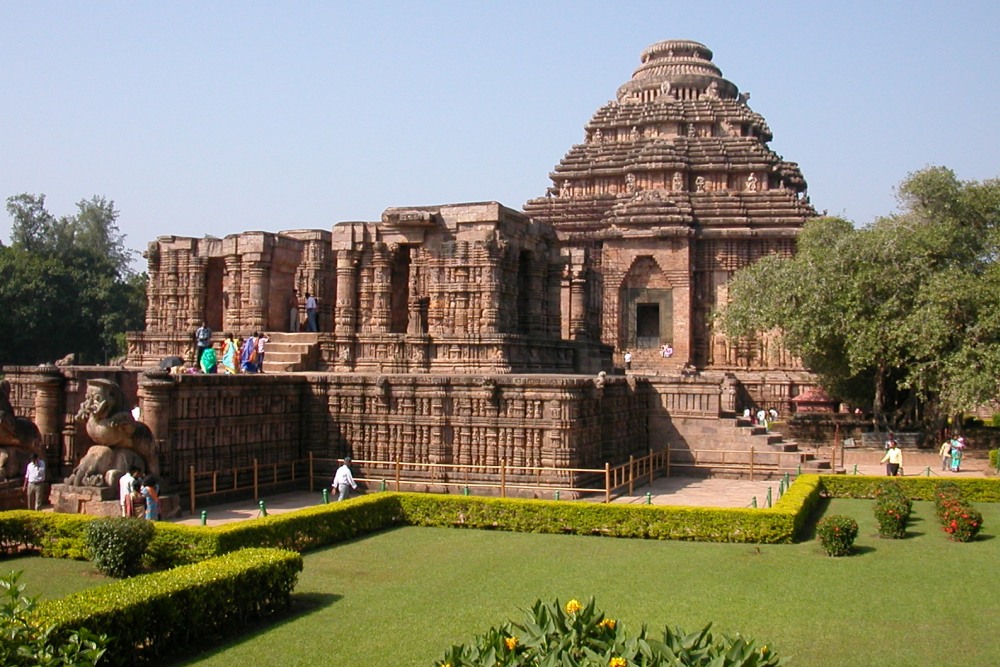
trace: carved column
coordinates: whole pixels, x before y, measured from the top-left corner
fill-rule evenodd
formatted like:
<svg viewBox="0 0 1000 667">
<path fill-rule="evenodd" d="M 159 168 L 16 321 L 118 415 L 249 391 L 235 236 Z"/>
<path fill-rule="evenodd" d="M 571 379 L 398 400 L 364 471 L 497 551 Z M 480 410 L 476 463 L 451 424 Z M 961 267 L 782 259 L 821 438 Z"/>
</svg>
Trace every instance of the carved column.
<svg viewBox="0 0 1000 667">
<path fill-rule="evenodd" d="M 357 319 L 357 292 L 355 268 L 356 254 L 354 250 L 338 250 L 336 258 L 337 297 L 336 304 L 334 330 L 337 335 L 349 335 L 354 333 Z"/>
<path fill-rule="evenodd" d="M 390 329 L 391 281 L 391 267 L 389 251 L 385 243 L 379 243 L 375 245 L 373 256 L 373 299 L 371 319 L 371 332 L 376 333 L 388 333 Z"/>
<path fill-rule="evenodd" d="M 269 289 L 270 277 L 269 267 L 261 261 L 244 262 L 244 272 L 247 282 L 247 292 L 246 297 L 242 302 L 244 310 L 241 320 L 249 329 L 258 330 L 266 328 L 266 300 Z"/>
<path fill-rule="evenodd" d="M 228 298 L 223 315 L 223 325 L 225 330 L 235 332 L 244 330 L 242 306 L 243 302 L 242 267 L 239 254 L 226 255 L 224 259 L 226 272 L 225 279 L 225 287 Z"/>
<path fill-rule="evenodd" d="M 581 340 L 586 338 L 586 314 L 585 307 L 586 285 L 586 273 L 584 267 L 573 267 L 570 282 L 570 338 L 574 340 Z"/>
<path fill-rule="evenodd" d="M 53 365 L 39 367 L 35 380 L 36 391 L 35 396 L 35 423 L 41 434 L 41 446 L 48 462 L 58 461 L 62 464 L 72 466 L 75 462 L 67 459 L 68 452 L 62 452 L 62 414 L 64 402 L 63 388 L 65 383 L 65 378 L 59 369 Z"/>
<path fill-rule="evenodd" d="M 207 273 L 207 259 L 192 254 L 189 259 L 186 276 L 187 288 L 186 294 L 188 307 L 188 329 L 193 331 L 202 324 L 206 315 L 206 305 L 207 291 L 206 287 Z M 197 251 L 193 248 L 192 252 Z"/>
<path fill-rule="evenodd" d="M 526 327 L 527 332 L 533 335 L 545 335 L 544 317 L 546 289 L 544 282 L 545 268 L 544 257 L 532 256 L 532 260 L 528 266 L 521 269 L 527 271 L 528 281 L 528 294 L 532 296 L 527 300 L 527 310 L 528 308 Z"/>
<path fill-rule="evenodd" d="M 160 474 L 168 477 L 179 471 L 171 471 L 170 466 L 169 446 L 171 401 L 174 383 L 168 371 L 150 370 L 141 375 L 138 392 L 143 423 L 147 425 L 152 433 L 155 445 L 153 449 L 157 460 L 147 462 L 151 471 L 159 471 Z M 181 477 L 175 477 L 173 481 L 180 481 Z"/>
<path fill-rule="evenodd" d="M 498 259 L 489 258 L 482 268 L 482 285 L 466 284 L 465 288 L 471 296 L 478 290 L 485 290 L 480 292 L 484 298 L 479 333 L 483 335 L 491 335 L 499 332 L 500 304 L 501 295 L 498 277 L 501 273 Z"/>
</svg>

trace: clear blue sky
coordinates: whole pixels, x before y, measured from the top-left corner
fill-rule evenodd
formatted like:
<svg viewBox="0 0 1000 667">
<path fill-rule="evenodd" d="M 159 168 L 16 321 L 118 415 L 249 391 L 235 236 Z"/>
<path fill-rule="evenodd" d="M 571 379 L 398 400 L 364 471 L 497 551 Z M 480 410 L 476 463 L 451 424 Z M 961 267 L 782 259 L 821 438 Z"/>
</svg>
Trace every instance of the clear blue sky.
<svg viewBox="0 0 1000 667">
<path fill-rule="evenodd" d="M 1000 177 L 1000 2 L 715 2 L 463 1 L 449 2 L 152 2 L 7 0 L 0 4 L 0 195 L 46 193 L 50 212 L 72 214 L 75 202 L 97 193 L 115 201 L 129 246 L 141 250 L 158 235 L 222 236 L 240 231 L 327 228 L 342 220 L 377 220 L 386 207 L 494 200 L 518 210 L 528 198 L 544 195 L 549 173 L 573 143 L 582 141 L 584 124 L 630 77 L 645 46 L 666 39 L 693 39 L 708 45 L 725 77 L 752 94 L 750 106 L 765 116 L 774 134 L 772 149 L 802 167 L 814 206 L 864 224 L 895 209 L 894 187 L 907 173 L 931 164 L 949 166 L 964 180 Z M 0 215 L 0 239 L 9 240 L 10 218 Z"/>
</svg>

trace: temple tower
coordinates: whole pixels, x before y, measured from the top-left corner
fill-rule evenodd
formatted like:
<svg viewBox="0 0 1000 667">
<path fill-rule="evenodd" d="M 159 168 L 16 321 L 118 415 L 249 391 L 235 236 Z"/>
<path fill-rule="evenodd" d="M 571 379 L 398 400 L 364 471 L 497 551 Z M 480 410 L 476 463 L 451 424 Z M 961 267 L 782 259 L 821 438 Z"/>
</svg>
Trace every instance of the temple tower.
<svg viewBox="0 0 1000 667">
<path fill-rule="evenodd" d="M 799 364 L 770 340 L 737 347 L 711 331 L 711 312 L 726 302 L 726 285 L 735 271 L 768 254 L 791 254 L 802 224 L 815 213 L 806 195 L 806 184 L 796 163 L 786 161 L 767 146 L 773 135 L 763 117 L 751 110 L 737 86 L 723 77 L 708 48 L 694 41 L 670 40 L 647 47 L 631 79 L 618 89 L 616 98 L 599 109 L 585 127 L 584 143 L 573 146 L 550 175 L 553 184 L 544 196 L 525 203 L 526 213 L 555 227 L 566 268 L 562 299 L 563 338 L 587 338 L 632 352 L 633 368 L 692 365 L 705 370 L 797 368 Z M 670 358 L 660 353 L 668 343 L 673 349 Z"/>
</svg>

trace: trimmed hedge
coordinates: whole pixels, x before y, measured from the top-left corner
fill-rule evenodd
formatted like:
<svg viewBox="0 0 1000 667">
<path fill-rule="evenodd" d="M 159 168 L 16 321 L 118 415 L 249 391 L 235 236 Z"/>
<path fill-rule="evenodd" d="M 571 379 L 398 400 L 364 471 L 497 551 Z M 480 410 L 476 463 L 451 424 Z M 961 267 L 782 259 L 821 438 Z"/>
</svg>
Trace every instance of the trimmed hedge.
<svg viewBox="0 0 1000 667">
<path fill-rule="evenodd" d="M 39 604 L 33 616 L 40 626 L 54 625 L 53 638 L 68 637 L 76 627 L 84 627 L 97 634 L 107 634 L 110 639 L 105 659 L 111 664 L 131 664 L 143 662 L 187 647 L 189 643 L 223 636 L 245 628 L 246 624 L 287 608 L 291 602 L 291 593 L 303 564 L 301 554 L 275 549 L 245 549 L 199 563 L 153 574 L 142 575 Z"/>
<path fill-rule="evenodd" d="M 874 498 L 877 485 L 888 478 L 880 476 L 823 475 L 820 479 L 825 496 L 836 498 Z M 990 478 L 948 479 L 959 486 L 967 500 L 973 502 L 1000 502 L 1000 479 Z M 936 487 L 942 480 L 938 477 L 897 477 L 895 479 L 907 497 L 914 500 L 934 500 Z M 798 480 L 792 488 L 798 485 Z"/>
</svg>

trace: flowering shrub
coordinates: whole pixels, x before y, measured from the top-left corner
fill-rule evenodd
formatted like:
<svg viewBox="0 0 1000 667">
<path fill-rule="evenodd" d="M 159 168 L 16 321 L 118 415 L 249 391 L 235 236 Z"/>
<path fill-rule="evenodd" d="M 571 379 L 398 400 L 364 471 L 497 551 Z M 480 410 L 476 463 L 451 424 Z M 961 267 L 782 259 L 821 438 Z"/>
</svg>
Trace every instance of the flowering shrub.
<svg viewBox="0 0 1000 667">
<path fill-rule="evenodd" d="M 448 648 L 443 659 L 434 663 L 438 667 L 522 666 L 547 665 L 566 667 L 654 667 L 708 665 L 723 667 L 773 667 L 786 663 L 767 647 L 741 637 L 717 636 L 710 631 L 710 624 L 700 631 L 687 635 L 679 629 L 665 628 L 663 641 L 658 641 L 650 637 L 645 626 L 634 636 L 627 633 L 620 623 L 603 615 L 592 598 L 585 606 L 573 598 L 564 606 L 557 600 L 552 603 L 535 602 L 522 624 L 508 622 L 477 637 L 472 643 Z"/>
<path fill-rule="evenodd" d="M 966 542 L 973 541 L 982 527 L 983 519 L 981 513 L 972 506 L 964 497 L 959 487 L 952 483 L 944 482 L 938 485 L 935 496 L 936 511 L 943 528 L 953 541 Z"/>
<path fill-rule="evenodd" d="M 858 533 L 858 524 L 853 518 L 842 515 L 831 515 L 819 521 L 816 529 L 818 537 L 823 547 L 830 556 L 836 557 L 849 555 Z"/>
<path fill-rule="evenodd" d="M 878 484 L 874 490 L 874 494 L 876 501 L 873 508 L 880 536 L 887 538 L 896 539 L 905 537 L 906 525 L 912 510 L 912 501 L 907 496 L 898 482 L 894 480 L 884 480 Z"/>
</svg>

